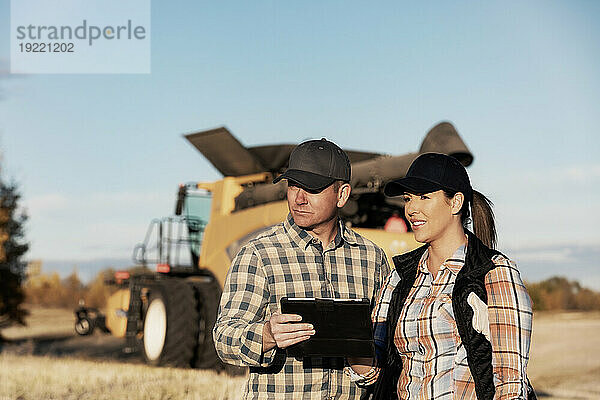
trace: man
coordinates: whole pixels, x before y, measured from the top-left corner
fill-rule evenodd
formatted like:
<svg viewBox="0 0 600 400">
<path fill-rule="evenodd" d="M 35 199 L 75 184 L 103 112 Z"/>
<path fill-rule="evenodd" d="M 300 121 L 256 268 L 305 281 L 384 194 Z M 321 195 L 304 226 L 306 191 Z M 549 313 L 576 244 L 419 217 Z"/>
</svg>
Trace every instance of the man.
<svg viewBox="0 0 600 400">
<path fill-rule="evenodd" d="M 378 247 L 346 227 L 338 217 L 338 210 L 346 204 L 350 194 L 350 163 L 347 154 L 333 143 L 323 139 L 305 142 L 297 146 L 291 153 L 287 171 L 275 180 L 288 179 L 287 200 L 290 213 L 285 221 L 247 243 L 234 259 L 226 280 L 213 335 L 217 352 L 223 361 L 240 366 L 250 366 L 250 375 L 244 390 L 244 399 L 266 398 L 359 399 L 361 391 L 343 372 L 344 360 L 340 358 L 308 357 L 301 359 L 287 357 L 285 348 L 309 338 L 316 332 L 297 315 L 279 313 L 281 297 L 367 298 L 373 300 L 389 270 L 384 252 Z"/>
</svg>

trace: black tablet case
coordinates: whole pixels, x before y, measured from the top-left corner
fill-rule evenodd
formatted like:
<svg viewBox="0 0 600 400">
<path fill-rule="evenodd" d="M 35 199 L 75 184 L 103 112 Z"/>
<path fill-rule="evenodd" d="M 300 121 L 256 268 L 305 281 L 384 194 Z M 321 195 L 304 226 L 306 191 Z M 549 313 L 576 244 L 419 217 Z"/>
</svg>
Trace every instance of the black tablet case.
<svg viewBox="0 0 600 400">
<path fill-rule="evenodd" d="M 374 353 L 374 348 L 372 324 L 370 314 L 370 304 L 368 299 L 352 300 L 328 299 L 321 298 L 311 299 L 296 299 L 284 297 L 281 301 L 281 312 L 288 314 L 298 314 L 302 316 L 302 321 L 313 324 L 316 333 L 310 339 L 291 346 L 287 348 L 287 355 L 295 357 L 317 356 L 328 357 L 372 357 Z"/>
</svg>

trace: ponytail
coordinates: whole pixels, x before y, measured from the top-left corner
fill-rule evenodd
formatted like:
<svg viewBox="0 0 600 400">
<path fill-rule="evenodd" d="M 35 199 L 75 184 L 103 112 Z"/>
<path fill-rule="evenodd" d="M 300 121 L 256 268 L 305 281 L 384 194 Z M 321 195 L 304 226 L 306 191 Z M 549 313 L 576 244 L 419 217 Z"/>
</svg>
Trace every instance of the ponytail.
<svg viewBox="0 0 600 400">
<path fill-rule="evenodd" d="M 471 205 L 472 211 L 472 217 L 474 233 L 486 246 L 494 249 L 496 245 L 497 237 L 494 218 L 494 214 L 492 209 L 493 204 L 486 196 L 475 190 L 473 190 L 473 200 Z"/>
<path fill-rule="evenodd" d="M 473 199 L 471 203 L 464 202 L 460 211 L 461 221 L 464 229 L 468 229 L 468 225 L 472 220 L 473 233 L 489 248 L 495 249 L 497 238 L 493 209 L 492 211 L 493 204 L 488 198 L 479 192 L 473 189 L 472 194 Z M 443 189 L 447 199 L 451 199 L 457 192 Z M 471 210 L 469 210 L 469 203 L 471 206 Z"/>
</svg>

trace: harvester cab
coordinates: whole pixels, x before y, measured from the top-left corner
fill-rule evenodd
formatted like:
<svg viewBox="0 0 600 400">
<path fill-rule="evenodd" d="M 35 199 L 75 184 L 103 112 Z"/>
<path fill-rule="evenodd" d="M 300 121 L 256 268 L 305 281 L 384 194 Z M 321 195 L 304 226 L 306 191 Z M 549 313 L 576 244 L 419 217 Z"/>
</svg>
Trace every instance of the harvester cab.
<svg viewBox="0 0 600 400">
<path fill-rule="evenodd" d="M 179 189 L 177 199 L 175 214 L 171 216 L 152 220 L 143 242 L 135 246 L 133 257 L 135 263 L 157 272 L 177 276 L 186 276 L 192 273 L 198 273 L 198 266 L 204 230 L 210 216 L 210 208 L 211 196 L 209 191 L 197 189 L 197 184 L 182 184 Z"/>
</svg>

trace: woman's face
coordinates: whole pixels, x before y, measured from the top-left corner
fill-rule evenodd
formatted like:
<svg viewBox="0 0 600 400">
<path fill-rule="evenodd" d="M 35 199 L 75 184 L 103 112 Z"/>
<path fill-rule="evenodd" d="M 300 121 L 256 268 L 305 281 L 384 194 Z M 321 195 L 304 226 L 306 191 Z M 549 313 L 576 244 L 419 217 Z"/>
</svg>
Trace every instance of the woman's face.
<svg viewBox="0 0 600 400">
<path fill-rule="evenodd" d="M 455 224 L 460 222 L 460 216 L 456 214 L 459 212 L 462 205 L 462 193 L 457 193 L 452 199 L 448 199 L 442 190 L 419 195 L 406 193 L 402 196 L 405 202 L 405 216 L 410 223 L 417 241 L 423 243 L 430 243 L 442 238 L 449 232 L 455 232 L 456 227 Z"/>
</svg>

